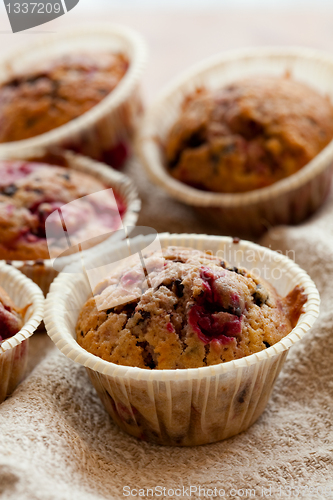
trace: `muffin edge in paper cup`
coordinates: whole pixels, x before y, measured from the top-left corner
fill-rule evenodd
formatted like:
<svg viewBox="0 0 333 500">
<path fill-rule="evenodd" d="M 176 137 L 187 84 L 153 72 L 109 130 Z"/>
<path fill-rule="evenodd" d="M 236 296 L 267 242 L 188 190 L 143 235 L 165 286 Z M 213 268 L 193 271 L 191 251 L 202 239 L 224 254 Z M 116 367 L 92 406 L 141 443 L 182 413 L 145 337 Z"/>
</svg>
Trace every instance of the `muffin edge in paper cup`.
<svg viewBox="0 0 333 500">
<path fill-rule="evenodd" d="M 308 298 L 304 313 L 291 333 L 273 346 L 258 353 L 230 362 L 194 369 L 162 370 L 151 370 L 113 364 L 91 354 L 76 343 L 75 328 L 78 314 L 91 292 L 87 278 L 82 274 L 69 276 L 63 273 L 56 278 L 46 299 L 45 322 L 49 336 L 61 351 L 68 357 L 86 367 L 91 380 L 108 412 L 121 428 L 135 437 L 165 445 L 190 446 L 218 441 L 242 432 L 258 419 L 265 408 L 275 381 L 285 360 L 289 347 L 301 339 L 314 323 L 318 315 L 320 301 L 318 291 L 309 276 L 292 261 L 280 254 L 246 241 L 240 241 L 237 245 L 231 238 L 200 235 L 174 234 L 163 233 L 159 237 L 162 247 L 173 245 L 217 252 L 219 250 L 252 250 L 257 257 L 254 266 L 260 266 L 272 261 L 284 272 L 280 281 L 274 284 L 284 296 L 297 284 L 303 285 Z M 117 252 L 121 253 L 123 243 L 118 245 Z M 238 261 L 229 260 L 231 264 L 238 265 Z"/>
<path fill-rule="evenodd" d="M 43 37 L 27 45 L 22 49 L 13 49 L 10 55 L 0 61 L 0 82 L 5 81 L 14 74 L 30 70 L 37 62 L 38 66 L 43 61 L 50 62 L 50 57 L 75 52 L 110 51 L 114 50 L 123 51 L 129 59 L 129 68 L 124 76 L 113 90 L 96 105 L 85 113 L 65 124 L 46 133 L 27 139 L 0 144 L 0 155 L 14 155 L 18 153 L 23 153 L 32 148 L 49 148 L 58 147 L 69 149 L 119 168 L 129 156 L 136 126 L 143 109 L 140 87 L 140 82 L 146 62 L 147 56 L 146 44 L 139 33 L 123 25 L 101 23 L 89 26 L 82 26 Z"/>
<path fill-rule="evenodd" d="M 329 192 L 333 163 L 333 140 L 309 163 L 296 173 L 267 187 L 243 193 L 214 193 L 195 189 L 173 178 L 164 165 L 164 159 L 161 145 L 164 141 L 170 128 L 177 118 L 182 101 L 189 93 L 199 86 L 205 86 L 209 89 L 217 89 L 247 76 L 261 75 L 281 76 L 288 72 L 297 81 L 303 82 L 311 86 L 322 94 L 329 95 L 333 104 L 333 56 L 312 49 L 293 47 L 288 48 L 270 47 L 232 50 L 207 59 L 197 64 L 172 81 L 162 92 L 143 117 L 136 143 L 136 148 L 140 161 L 151 180 L 176 199 L 194 207 L 230 234 L 244 236 L 258 236 L 274 225 L 298 224 L 317 210 L 325 200 Z"/>
<path fill-rule="evenodd" d="M 44 297 L 42 292 L 38 286 L 16 269 L 1 262 L 0 265 L 0 285 L 6 291 L 17 307 L 22 308 L 31 303 L 31 305 L 27 311 L 24 320 L 24 325 L 18 333 L 0 343 L 0 404 L 9 395 L 14 391 L 17 386 L 23 379 L 25 375 L 28 356 L 28 351 L 29 339 L 37 329 L 43 319 L 44 307 Z"/>
<path fill-rule="evenodd" d="M 59 157 L 59 161 L 65 160 L 68 169 L 74 169 L 96 177 L 107 186 L 113 187 L 126 204 L 126 210 L 125 215 L 122 220 L 123 227 L 131 227 L 135 226 L 141 209 L 141 204 L 136 187 L 130 178 L 126 175 L 113 169 L 108 166 L 90 158 L 80 155 L 70 151 L 65 151 L 54 149 L 53 152 L 55 158 Z M 45 295 L 47 294 L 51 283 L 58 274 L 54 267 L 52 259 L 38 259 L 36 260 L 19 260 L 5 261 L 18 269 L 24 274 L 31 279 L 41 288 Z M 1 157 L 0 151 L 0 160 L 42 161 L 46 158 L 45 163 L 47 163 L 47 156 L 53 153 L 39 148 L 9 157 Z M 96 249 L 108 242 L 109 243 L 117 241 L 117 235 L 113 234 L 103 242 L 95 247 Z"/>
</svg>

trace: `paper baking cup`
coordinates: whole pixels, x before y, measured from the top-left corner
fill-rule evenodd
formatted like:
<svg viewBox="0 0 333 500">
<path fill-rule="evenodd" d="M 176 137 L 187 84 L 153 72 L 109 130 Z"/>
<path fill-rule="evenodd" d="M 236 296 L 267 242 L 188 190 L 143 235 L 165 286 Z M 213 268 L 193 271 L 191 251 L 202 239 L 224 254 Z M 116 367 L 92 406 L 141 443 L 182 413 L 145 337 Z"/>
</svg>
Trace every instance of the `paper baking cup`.
<svg viewBox="0 0 333 500">
<path fill-rule="evenodd" d="M 190 446 L 218 441 L 242 432 L 255 422 L 264 410 L 276 379 L 285 360 L 289 348 L 301 339 L 314 323 L 319 313 L 319 295 L 314 284 L 307 274 L 292 261 L 280 254 L 246 241 L 235 244 L 231 238 L 200 235 L 180 235 L 160 234 L 161 247 L 173 245 L 223 253 L 232 265 L 244 265 L 249 251 L 252 255 L 251 266 L 261 271 L 268 269 L 269 280 L 283 297 L 298 284 L 303 286 L 308 299 L 297 325 L 290 334 L 268 349 L 238 360 L 196 369 L 162 370 L 151 370 L 117 365 L 103 360 L 84 350 L 76 341 L 75 327 L 80 310 L 91 293 L 87 278 L 82 274 L 72 275 L 60 274 L 53 283 L 46 302 L 45 323 L 49 335 L 58 348 L 68 357 L 86 367 L 91 380 L 107 410 L 118 425 L 125 431 L 138 438 L 164 445 Z M 117 261 L 127 255 L 123 242 L 117 249 L 103 259 Z"/>
<path fill-rule="evenodd" d="M 38 286 L 16 269 L 3 263 L 0 263 L 0 286 L 6 291 L 17 307 L 23 308 L 29 304 L 31 304 L 25 315 L 23 328 L 14 336 L 0 343 L 0 404 L 9 395 L 12 393 L 25 376 L 28 357 L 28 351 L 29 339 L 36 330 L 43 319 L 44 305 L 44 299 L 43 294 Z"/>
<path fill-rule="evenodd" d="M 82 154 L 110 164 L 116 168 L 120 167 L 129 155 L 134 131 L 139 117 L 142 111 L 142 104 L 140 90 L 140 80 L 146 63 L 146 46 L 140 35 L 128 28 L 111 24 L 105 25 L 99 25 L 82 27 L 39 38 L 37 42 L 25 44 L 23 48 L 14 51 L 0 63 L 0 83 L 8 80 L 13 74 L 27 71 L 31 72 L 31 68 L 38 66 L 44 61 L 49 63 L 52 58 L 73 53 L 97 53 L 119 51 L 127 55 L 129 62 L 129 68 L 125 75 L 114 90 L 92 109 L 66 124 L 48 132 L 30 139 L 0 144 L 0 155 L 13 155 L 31 148 L 40 147 L 46 148 L 57 147 L 72 149 Z"/>
<path fill-rule="evenodd" d="M 38 149 L 28 150 L 24 153 L 20 152 L 11 157 L 7 155 L 6 159 L 15 159 L 31 161 L 50 162 L 61 165 L 65 165 L 69 168 L 91 175 L 105 184 L 105 186 L 113 188 L 124 202 L 127 208 L 125 214 L 122 219 L 123 227 L 131 227 L 135 226 L 141 206 L 141 202 L 138 196 L 137 190 L 131 180 L 125 175 L 103 164 L 78 154 L 68 151 L 57 150 L 55 154 L 47 154 L 44 149 Z M 7 261 L 35 282 L 42 290 L 46 296 L 52 282 L 58 273 L 53 266 L 53 260 L 49 259 L 40 259 L 31 261 Z M 116 232 L 95 248 L 99 248 L 105 245 L 114 244 L 121 235 Z M 58 265 L 61 265 L 62 259 L 64 266 L 67 262 L 65 257 L 57 259 Z M 5 159 L 1 154 L 0 150 L 0 158 Z"/>
<path fill-rule="evenodd" d="M 333 103 L 333 58 L 329 55 L 305 48 L 256 48 L 228 52 L 206 60 L 189 70 L 169 85 L 147 112 L 143 119 L 137 141 L 137 148 L 140 159 L 152 181 L 162 187 L 173 197 L 196 208 L 228 234 L 252 237 L 258 236 L 272 226 L 283 224 L 297 224 L 305 219 L 321 206 L 329 192 L 332 173 L 333 155 L 333 141 L 307 165 L 293 175 L 265 188 L 243 193 L 230 194 L 206 192 L 190 187 L 173 178 L 167 171 L 161 146 L 165 141 L 170 128 L 177 119 L 183 99 L 198 87 L 203 86 L 209 89 L 218 89 L 242 78 L 257 75 L 281 76 L 289 72 L 294 79 L 309 85 L 322 94 L 330 97 Z"/>
</svg>

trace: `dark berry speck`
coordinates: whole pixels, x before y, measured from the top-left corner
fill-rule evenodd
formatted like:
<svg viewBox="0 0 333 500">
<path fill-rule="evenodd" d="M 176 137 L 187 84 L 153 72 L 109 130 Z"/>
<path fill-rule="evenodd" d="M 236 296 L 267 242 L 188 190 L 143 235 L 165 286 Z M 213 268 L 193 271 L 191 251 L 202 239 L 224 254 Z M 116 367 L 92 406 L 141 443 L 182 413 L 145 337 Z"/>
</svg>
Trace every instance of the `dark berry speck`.
<svg viewBox="0 0 333 500">
<path fill-rule="evenodd" d="M 16 192 L 18 189 L 16 185 L 15 184 L 11 184 L 3 188 L 2 193 L 7 196 L 13 196 Z"/>
</svg>

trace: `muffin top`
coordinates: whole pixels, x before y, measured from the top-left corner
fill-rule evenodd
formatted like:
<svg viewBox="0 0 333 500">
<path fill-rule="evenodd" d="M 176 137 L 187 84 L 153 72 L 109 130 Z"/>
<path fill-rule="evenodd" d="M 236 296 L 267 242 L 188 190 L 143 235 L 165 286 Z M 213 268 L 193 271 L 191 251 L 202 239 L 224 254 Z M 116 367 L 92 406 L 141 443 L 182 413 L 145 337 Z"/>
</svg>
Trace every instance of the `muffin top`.
<svg viewBox="0 0 333 500">
<path fill-rule="evenodd" d="M 288 77 L 252 77 L 231 84 L 219 90 L 197 89 L 184 100 L 178 119 L 169 132 L 165 145 L 166 162 L 171 175 L 180 181 L 198 189 L 226 193 L 244 192 L 268 186 L 298 171 L 316 156 L 333 139 L 333 107 L 329 100 L 309 87 Z"/>
<path fill-rule="evenodd" d="M 114 192 L 115 200 L 102 182 L 91 176 L 72 169 L 40 163 L 20 161 L 0 161 L 1 174 L 0 179 L 0 259 L 11 260 L 23 260 L 50 259 L 46 238 L 45 222 L 49 215 L 61 208 L 64 223 L 57 217 L 54 221 L 51 230 L 53 238 L 49 238 L 49 243 L 55 248 L 68 248 L 64 241 L 63 224 L 65 223 L 72 245 L 77 241 L 89 240 L 99 235 L 109 233 L 121 227 L 121 217 L 127 208 L 121 198 Z M 104 190 L 98 196 L 98 200 L 81 199 L 79 206 L 67 204 L 82 197 Z"/>
<path fill-rule="evenodd" d="M 23 320 L 22 316 L 24 315 L 26 308 L 23 311 L 17 308 L 14 303 L 2 287 L 0 287 L 0 343 L 9 338 L 13 336 L 20 331 L 23 325 Z"/>
<path fill-rule="evenodd" d="M 203 367 L 233 360 L 258 352 L 273 345 L 287 335 L 296 324 L 307 299 L 301 287 L 295 287 L 286 298 L 281 298 L 270 284 L 243 268 L 233 267 L 216 257 L 193 249 L 177 247 L 169 247 L 163 250 L 163 256 L 156 254 L 144 256 L 145 272 L 139 259 L 133 258 L 133 264 L 121 267 L 97 286 L 94 297 L 89 298 L 81 310 L 76 327 L 77 341 L 83 348 L 107 361 L 122 365 L 151 369 L 179 369 Z"/>
<path fill-rule="evenodd" d="M 129 63 L 125 55 L 121 53 L 102 53 L 97 55 L 89 54 L 76 54 L 64 56 L 31 71 L 17 75 L 0 85 L 0 143 L 22 140 L 37 136 L 63 125 L 85 113 L 97 104 L 113 90 L 126 73 Z"/>
</svg>

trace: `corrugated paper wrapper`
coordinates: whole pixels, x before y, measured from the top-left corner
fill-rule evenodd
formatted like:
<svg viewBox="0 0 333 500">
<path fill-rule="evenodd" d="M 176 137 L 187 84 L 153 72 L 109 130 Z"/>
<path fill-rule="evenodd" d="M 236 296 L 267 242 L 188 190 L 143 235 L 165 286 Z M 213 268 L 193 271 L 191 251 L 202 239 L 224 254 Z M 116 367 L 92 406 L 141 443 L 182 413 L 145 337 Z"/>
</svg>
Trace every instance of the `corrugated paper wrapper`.
<svg viewBox="0 0 333 500">
<path fill-rule="evenodd" d="M 163 188 L 173 197 L 192 206 L 218 225 L 228 234 L 250 237 L 258 236 L 273 225 L 294 224 L 301 222 L 321 206 L 329 192 L 332 173 L 333 157 L 333 141 L 307 165 L 295 174 L 268 187 L 244 193 L 215 193 L 202 191 L 188 186 L 173 178 L 167 171 L 161 144 L 163 144 L 171 127 L 179 116 L 181 104 L 186 96 L 197 88 L 203 86 L 209 89 L 218 89 L 245 77 L 258 75 L 283 76 L 288 72 L 294 80 L 307 84 L 322 94 L 329 96 L 333 103 L 333 57 L 307 48 L 255 48 L 228 52 L 206 60 L 187 71 L 167 86 L 144 116 L 137 141 L 137 148 L 140 159 L 152 181 Z"/>
<path fill-rule="evenodd" d="M 43 318 L 44 306 L 44 297 L 42 292 L 38 286 L 16 269 L 3 263 L 0 263 L 0 285 L 7 293 L 18 308 L 23 308 L 29 304 L 31 305 L 26 312 L 24 320 L 24 326 L 16 335 L 0 343 L 0 403 L 9 395 L 13 392 L 25 375 L 28 356 L 28 349 L 29 339 L 39 326 Z"/>
<path fill-rule="evenodd" d="M 91 380 L 107 410 L 119 427 L 137 438 L 165 445 L 193 446 L 218 441 L 242 432 L 255 422 L 264 410 L 277 377 L 287 356 L 288 349 L 303 337 L 312 326 L 319 313 L 319 295 L 314 284 L 307 274 L 288 258 L 265 248 L 246 241 L 235 243 L 231 238 L 200 235 L 178 235 L 160 234 L 159 238 L 162 247 L 173 245 L 221 253 L 231 265 L 248 267 L 249 252 L 251 256 L 251 268 L 259 273 L 266 269 L 266 276 L 283 297 L 297 285 L 303 285 L 308 299 L 297 325 L 290 334 L 268 349 L 238 360 L 197 369 L 153 370 L 121 366 L 103 360 L 82 349 L 76 341 L 75 327 L 80 310 L 92 292 L 87 277 L 83 274 L 70 275 L 63 273 L 58 276 L 52 285 L 46 303 L 45 322 L 49 336 L 66 356 L 86 367 Z M 125 243 L 121 243 L 117 250 L 101 258 L 101 265 L 107 263 L 110 258 L 115 262 L 126 257 Z"/>
<path fill-rule="evenodd" d="M 17 153 L 13 158 L 15 159 L 36 161 L 46 163 L 50 163 L 70 168 L 91 175 L 105 184 L 106 188 L 113 188 L 117 194 L 123 201 L 126 207 L 125 213 L 122 219 L 123 228 L 135 226 L 141 206 L 141 202 L 136 189 L 132 181 L 125 175 L 105 165 L 83 156 L 69 151 L 55 150 L 53 154 L 49 153 L 42 149 L 32 149 L 24 154 Z M 45 260 L 39 259 L 35 261 L 6 261 L 20 270 L 37 284 L 46 295 L 53 280 L 57 276 L 58 272 L 54 267 L 54 261 L 51 259 Z M 120 236 L 118 231 L 98 246 L 113 244 L 117 241 Z M 0 159 L 1 157 L 1 150 L 0 148 Z"/>
<path fill-rule="evenodd" d="M 72 149 L 79 153 L 107 163 L 116 168 L 120 167 L 129 155 L 135 127 L 143 109 L 140 91 L 140 80 L 146 63 L 146 46 L 140 35 L 128 28 L 121 26 L 109 24 L 102 24 L 77 28 L 38 38 L 37 42 L 25 44 L 23 48 L 14 51 L 0 63 L 0 83 L 10 79 L 13 74 L 29 71 L 34 67 L 38 67 L 45 61 L 49 63 L 52 58 L 74 53 L 96 53 L 96 58 L 100 52 L 122 52 L 129 58 L 129 69 L 114 90 L 92 109 L 66 124 L 55 129 L 30 139 L 0 144 L 0 156 L 12 156 L 19 153 L 23 153 L 32 148 L 50 148 L 59 147 Z"/>
</svg>

